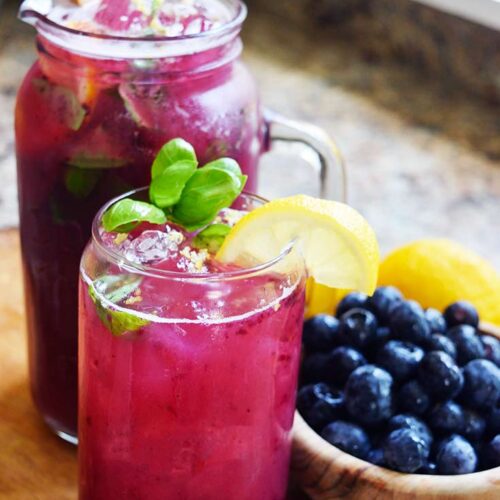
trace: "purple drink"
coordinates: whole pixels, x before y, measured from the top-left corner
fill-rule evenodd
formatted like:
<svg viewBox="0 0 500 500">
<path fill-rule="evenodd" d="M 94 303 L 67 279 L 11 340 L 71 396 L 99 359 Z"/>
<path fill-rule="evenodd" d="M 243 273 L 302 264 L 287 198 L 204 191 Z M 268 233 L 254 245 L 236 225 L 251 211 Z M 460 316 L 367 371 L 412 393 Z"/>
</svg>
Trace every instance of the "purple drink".
<svg viewBox="0 0 500 500">
<path fill-rule="evenodd" d="M 111 498 L 183 499 L 187 498 L 280 500 L 284 498 L 287 482 L 304 301 L 304 271 L 302 261 L 291 251 L 284 252 L 278 260 L 252 269 L 227 268 L 220 265 L 206 252 L 193 250 L 193 236 L 176 227 L 170 228 L 143 224 L 129 235 L 118 235 L 101 231 L 97 217 L 93 236 L 82 258 L 80 296 L 80 385 L 79 428 L 80 498 L 96 500 Z M 259 204 L 261 200 L 246 197 L 246 209 Z"/>
</svg>

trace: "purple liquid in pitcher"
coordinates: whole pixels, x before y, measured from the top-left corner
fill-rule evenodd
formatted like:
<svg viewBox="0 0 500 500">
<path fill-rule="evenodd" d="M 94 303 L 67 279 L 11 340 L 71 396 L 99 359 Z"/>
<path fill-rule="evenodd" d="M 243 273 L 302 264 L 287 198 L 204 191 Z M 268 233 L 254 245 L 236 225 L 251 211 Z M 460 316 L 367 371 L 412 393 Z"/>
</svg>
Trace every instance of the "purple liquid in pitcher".
<svg viewBox="0 0 500 500">
<path fill-rule="evenodd" d="M 264 128 L 255 84 L 246 68 L 238 59 L 242 44 L 236 34 L 228 42 L 201 52 L 161 59 L 132 59 L 94 58 L 82 55 L 38 36 L 38 59 L 26 76 L 19 92 L 16 110 L 16 136 L 21 236 L 29 342 L 30 375 L 33 397 L 46 422 L 57 432 L 75 436 L 77 425 L 77 315 L 78 268 L 81 254 L 89 238 L 92 219 L 100 206 L 116 195 L 149 182 L 151 164 L 159 148 L 173 137 L 182 137 L 193 145 L 202 164 L 222 155 L 236 159 L 249 177 L 247 188 L 255 191 L 257 161 L 264 148 Z M 205 13 L 198 20 L 190 18 L 185 30 L 198 26 L 200 31 L 213 28 Z M 168 28 L 169 20 L 164 17 L 162 22 Z M 179 15 L 170 21 L 179 23 Z M 85 51 L 85 39 L 80 49 Z"/>
</svg>

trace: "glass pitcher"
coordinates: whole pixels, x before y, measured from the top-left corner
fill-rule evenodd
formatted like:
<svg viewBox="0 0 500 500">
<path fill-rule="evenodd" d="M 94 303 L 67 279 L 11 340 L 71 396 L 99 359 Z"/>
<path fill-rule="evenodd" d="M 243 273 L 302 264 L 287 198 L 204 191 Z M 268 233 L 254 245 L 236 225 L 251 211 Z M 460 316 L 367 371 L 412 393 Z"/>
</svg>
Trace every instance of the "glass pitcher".
<svg viewBox="0 0 500 500">
<path fill-rule="evenodd" d="M 77 294 L 79 260 L 90 234 L 92 220 L 99 207 L 112 197 L 149 182 L 151 163 L 161 145 L 172 138 L 181 136 L 193 145 L 202 164 L 216 157 L 228 156 L 237 160 L 249 178 L 247 189 L 255 192 L 259 157 L 270 149 L 276 141 L 299 142 L 311 146 L 318 155 L 321 187 L 323 196 L 342 200 L 346 192 L 342 161 L 336 148 L 323 131 L 311 125 L 295 122 L 263 110 L 254 80 L 239 58 L 243 46 L 239 35 L 247 8 L 238 0 L 217 0 L 230 15 L 218 27 L 197 33 L 172 36 L 133 36 L 87 32 L 83 23 L 68 25 L 53 16 L 55 4 L 48 0 L 27 0 L 21 5 L 20 18 L 36 27 L 38 59 L 26 75 L 18 94 L 15 119 L 21 237 L 29 343 L 30 378 L 33 398 L 47 424 L 63 438 L 75 442 L 77 423 Z"/>
</svg>

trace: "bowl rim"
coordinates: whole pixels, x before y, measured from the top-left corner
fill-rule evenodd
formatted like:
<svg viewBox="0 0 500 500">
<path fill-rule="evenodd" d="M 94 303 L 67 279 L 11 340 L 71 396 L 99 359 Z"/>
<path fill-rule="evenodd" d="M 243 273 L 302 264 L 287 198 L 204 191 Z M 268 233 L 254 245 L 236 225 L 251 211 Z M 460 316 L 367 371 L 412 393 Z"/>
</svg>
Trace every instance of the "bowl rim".
<svg viewBox="0 0 500 500">
<path fill-rule="evenodd" d="M 337 487 L 331 481 L 331 475 L 334 471 L 336 475 L 346 474 L 352 478 L 353 484 L 357 482 L 371 485 L 376 490 L 387 484 L 391 493 L 412 494 L 425 491 L 429 496 L 454 492 L 463 499 L 472 494 L 471 498 L 483 498 L 478 495 L 491 494 L 493 488 L 496 495 L 500 498 L 500 467 L 472 473 L 459 475 L 429 475 L 404 473 L 395 471 L 376 465 L 353 456 L 339 449 L 325 440 L 309 426 L 296 410 L 293 432 L 292 472 L 297 475 L 299 479 L 298 484 L 306 490 L 314 491 L 319 487 L 324 495 L 329 488 Z M 482 322 L 479 327 L 481 334 L 491 335 L 500 339 L 500 328 Z M 315 467 L 322 463 L 322 472 L 313 480 L 311 476 L 305 481 L 301 481 L 311 466 Z M 325 495 L 320 498 L 330 498 Z"/>
</svg>

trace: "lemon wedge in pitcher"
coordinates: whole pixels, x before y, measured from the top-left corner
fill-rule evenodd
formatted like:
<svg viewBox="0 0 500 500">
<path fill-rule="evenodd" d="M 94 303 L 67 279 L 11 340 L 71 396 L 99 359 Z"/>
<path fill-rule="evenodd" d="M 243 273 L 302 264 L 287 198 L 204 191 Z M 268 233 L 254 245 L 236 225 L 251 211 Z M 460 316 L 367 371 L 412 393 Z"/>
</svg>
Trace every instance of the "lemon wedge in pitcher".
<svg viewBox="0 0 500 500">
<path fill-rule="evenodd" d="M 365 219 L 353 208 L 342 203 L 309 197 L 303 194 L 275 200 L 255 209 L 238 221 L 228 234 L 216 257 L 221 262 L 251 265 L 267 262 L 278 256 L 293 241 L 304 259 L 308 273 L 317 283 L 331 287 L 358 290 L 368 294 L 372 294 L 376 286 L 379 262 L 379 249 L 374 231 Z"/>
</svg>

